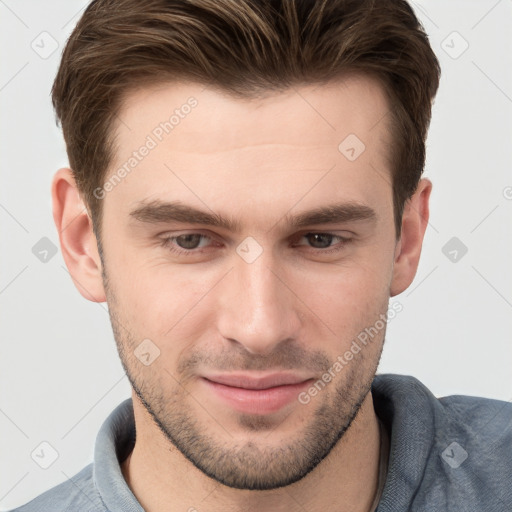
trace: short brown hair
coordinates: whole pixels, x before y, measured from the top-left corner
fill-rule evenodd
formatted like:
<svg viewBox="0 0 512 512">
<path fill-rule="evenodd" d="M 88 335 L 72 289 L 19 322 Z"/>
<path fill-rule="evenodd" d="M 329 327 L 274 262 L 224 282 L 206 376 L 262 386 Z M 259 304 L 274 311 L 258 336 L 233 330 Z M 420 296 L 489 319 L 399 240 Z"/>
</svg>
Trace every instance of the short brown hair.
<svg viewBox="0 0 512 512">
<path fill-rule="evenodd" d="M 101 185 L 115 152 L 112 130 L 116 115 L 126 94 L 138 86 L 183 79 L 217 87 L 237 97 L 255 97 L 266 92 L 283 90 L 294 85 L 324 83 L 348 72 L 365 73 L 378 79 L 386 91 L 391 107 L 389 118 L 393 142 L 390 153 L 396 233 L 400 236 L 404 204 L 416 189 L 425 164 L 425 141 L 431 116 L 431 106 L 439 84 L 440 68 L 423 28 L 408 3 L 404 0 L 94 0 L 85 11 L 67 42 L 52 90 L 52 99 L 57 118 L 61 122 L 69 160 L 79 190 L 90 212 L 99 242 L 102 207 L 93 190 Z"/>
</svg>

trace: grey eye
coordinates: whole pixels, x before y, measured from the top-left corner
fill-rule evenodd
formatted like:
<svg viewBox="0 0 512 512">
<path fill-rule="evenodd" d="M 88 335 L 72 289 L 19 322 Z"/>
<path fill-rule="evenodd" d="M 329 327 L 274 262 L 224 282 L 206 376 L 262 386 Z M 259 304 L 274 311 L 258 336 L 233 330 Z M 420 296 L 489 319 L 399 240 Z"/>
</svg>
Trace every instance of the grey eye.
<svg viewBox="0 0 512 512">
<path fill-rule="evenodd" d="M 198 247 L 203 236 L 204 235 L 198 234 L 187 234 L 181 235 L 175 238 L 177 245 L 185 249 L 194 249 Z"/>
<path fill-rule="evenodd" d="M 325 248 L 329 247 L 332 243 L 334 236 L 329 234 L 317 233 L 310 233 L 305 236 L 312 247 L 317 248 Z"/>
</svg>

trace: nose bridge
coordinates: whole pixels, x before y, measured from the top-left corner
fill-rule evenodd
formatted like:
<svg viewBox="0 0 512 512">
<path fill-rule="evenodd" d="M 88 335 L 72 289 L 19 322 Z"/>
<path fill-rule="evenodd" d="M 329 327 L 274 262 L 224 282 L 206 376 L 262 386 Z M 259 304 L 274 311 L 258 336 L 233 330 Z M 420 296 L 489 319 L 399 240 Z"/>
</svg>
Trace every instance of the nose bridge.
<svg viewBox="0 0 512 512">
<path fill-rule="evenodd" d="M 235 267 L 223 287 L 219 315 L 219 329 L 223 337 L 242 344 L 249 352 L 262 354 L 272 352 L 276 345 L 286 340 L 296 338 L 300 324 L 294 296 L 278 276 L 279 272 L 271 254 L 263 253 L 256 260 L 249 263 L 242 258 L 236 258 L 234 263 Z"/>
</svg>

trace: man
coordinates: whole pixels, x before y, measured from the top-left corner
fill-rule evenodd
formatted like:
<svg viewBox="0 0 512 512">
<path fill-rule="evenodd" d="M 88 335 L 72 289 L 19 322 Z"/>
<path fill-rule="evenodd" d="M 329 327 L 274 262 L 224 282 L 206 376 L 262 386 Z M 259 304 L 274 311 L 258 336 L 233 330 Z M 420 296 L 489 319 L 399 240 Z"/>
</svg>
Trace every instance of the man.
<svg viewBox="0 0 512 512">
<path fill-rule="evenodd" d="M 53 184 L 54 215 L 66 264 L 80 293 L 89 300 L 107 303 L 120 356 L 134 393 L 109 416 L 98 435 L 94 462 L 70 480 L 21 507 L 19 511 L 376 511 L 504 511 L 512 509 L 512 409 L 505 402 L 460 396 L 437 399 L 414 377 L 376 374 L 385 336 L 386 320 L 394 310 L 388 299 L 406 290 L 415 276 L 429 214 L 430 181 L 421 178 L 431 106 L 439 81 L 439 66 L 420 25 L 405 0 L 369 1 L 98 0 L 88 7 L 67 43 L 52 93 L 67 145 L 70 167 L 57 171 Z"/>
</svg>

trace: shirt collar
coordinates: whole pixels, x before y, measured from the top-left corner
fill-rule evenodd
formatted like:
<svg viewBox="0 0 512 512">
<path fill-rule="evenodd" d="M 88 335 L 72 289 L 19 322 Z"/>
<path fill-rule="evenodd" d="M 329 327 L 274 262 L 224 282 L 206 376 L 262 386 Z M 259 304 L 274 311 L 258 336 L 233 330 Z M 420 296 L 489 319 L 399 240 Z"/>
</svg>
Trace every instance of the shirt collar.
<svg viewBox="0 0 512 512">
<path fill-rule="evenodd" d="M 434 410 L 442 407 L 429 390 L 414 377 L 390 374 L 375 375 L 372 385 L 372 393 L 375 411 L 390 435 L 388 471 L 377 512 L 393 512 L 407 510 L 416 490 L 420 485 L 429 454 L 434 441 L 434 421 L 438 411 Z M 130 398 L 123 402 L 111 413 L 102 426 L 97 436 L 94 455 L 93 475 L 94 483 L 108 512 L 145 512 L 124 480 L 121 465 L 132 450 L 135 442 L 135 426 L 132 399 Z"/>
</svg>

